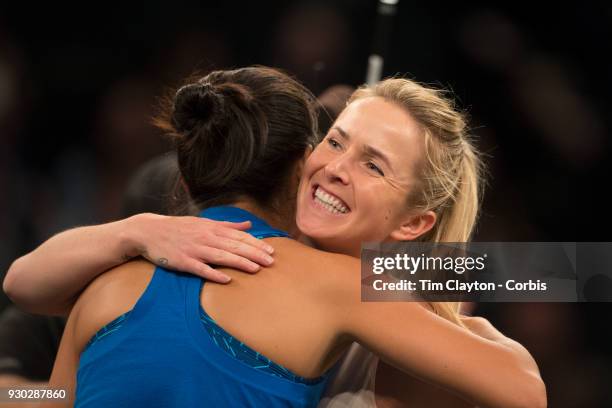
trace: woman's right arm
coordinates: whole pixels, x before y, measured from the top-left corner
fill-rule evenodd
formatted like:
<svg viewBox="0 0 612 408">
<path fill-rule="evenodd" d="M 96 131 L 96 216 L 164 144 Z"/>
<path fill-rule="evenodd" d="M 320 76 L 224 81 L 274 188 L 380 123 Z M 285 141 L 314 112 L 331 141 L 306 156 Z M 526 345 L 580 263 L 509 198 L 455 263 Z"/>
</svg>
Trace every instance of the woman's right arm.
<svg viewBox="0 0 612 408">
<path fill-rule="evenodd" d="M 360 261 L 346 258 L 328 269 L 335 272 L 324 275 L 329 279 L 324 298 L 330 303 L 324 308 L 334 315 L 335 324 L 344 339 L 357 341 L 376 354 L 384 361 L 407 373 L 455 392 L 477 405 L 484 407 L 522 407 L 537 408 L 546 407 L 546 391 L 536 363 L 524 348 L 495 330 L 482 318 L 463 318 L 465 329 L 433 313 L 417 302 L 361 302 Z"/>
<path fill-rule="evenodd" d="M 226 282 L 230 278 L 205 263 L 227 266 L 254 273 L 263 265 L 269 265 L 272 261 L 270 254 L 274 251 L 269 245 L 240 230 L 250 228 L 250 223 L 219 222 L 196 217 L 171 217 L 146 213 L 103 225 L 81 227 L 65 231 L 52 237 L 30 253 L 15 260 L 8 271 L 3 284 L 4 291 L 18 306 L 31 313 L 64 315 L 68 313 L 82 289 L 99 274 L 136 256 L 143 256 L 155 264 L 192 273 L 217 282 Z"/>
<path fill-rule="evenodd" d="M 546 407 L 546 392 L 535 361 L 526 359 L 524 350 L 516 350 L 521 346 L 500 334 L 499 337 L 477 335 L 436 315 L 415 302 L 358 302 L 349 308 L 343 320 L 344 331 L 375 353 L 385 361 L 401 370 L 459 393 L 479 406 L 488 407 L 524 407 L 535 408 Z"/>
</svg>

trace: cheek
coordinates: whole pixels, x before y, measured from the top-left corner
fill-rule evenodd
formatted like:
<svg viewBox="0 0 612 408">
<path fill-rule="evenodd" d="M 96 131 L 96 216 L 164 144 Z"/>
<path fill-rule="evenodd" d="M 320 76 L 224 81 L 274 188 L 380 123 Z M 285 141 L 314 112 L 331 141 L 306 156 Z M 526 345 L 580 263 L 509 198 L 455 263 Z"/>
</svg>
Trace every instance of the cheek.
<svg viewBox="0 0 612 408">
<path fill-rule="evenodd" d="M 299 192 L 302 192 L 304 188 L 306 188 L 308 183 L 310 179 L 317 170 L 321 167 L 320 160 L 317 155 L 315 150 L 309 157 L 304 164 L 304 166 L 300 180 Z"/>
<path fill-rule="evenodd" d="M 380 228 L 387 229 L 390 223 L 393 223 L 406 208 L 404 204 L 405 201 L 403 196 L 394 191 L 392 192 L 388 191 L 388 188 L 380 188 L 376 189 L 373 189 L 368 193 L 369 201 L 366 211 L 376 215 L 371 218 L 378 223 Z"/>
<path fill-rule="evenodd" d="M 375 179 L 368 175 L 353 178 L 356 186 L 356 190 L 357 198 L 362 207 L 367 208 L 368 211 L 374 211 L 377 216 L 376 218 L 380 219 L 380 216 L 386 216 L 391 210 L 396 201 L 394 196 L 387 186 L 383 184 L 380 180 Z"/>
<path fill-rule="evenodd" d="M 318 169 L 323 167 L 329 163 L 332 159 L 333 155 L 328 148 L 324 147 L 317 147 L 309 157 L 305 164 L 305 168 L 308 167 L 312 169 Z"/>
<path fill-rule="evenodd" d="M 318 162 L 320 162 L 320 159 L 322 151 L 321 147 L 319 146 L 314 149 L 310 155 L 309 155 L 304 164 L 304 171 L 314 168 L 312 167 L 316 167 Z"/>
</svg>

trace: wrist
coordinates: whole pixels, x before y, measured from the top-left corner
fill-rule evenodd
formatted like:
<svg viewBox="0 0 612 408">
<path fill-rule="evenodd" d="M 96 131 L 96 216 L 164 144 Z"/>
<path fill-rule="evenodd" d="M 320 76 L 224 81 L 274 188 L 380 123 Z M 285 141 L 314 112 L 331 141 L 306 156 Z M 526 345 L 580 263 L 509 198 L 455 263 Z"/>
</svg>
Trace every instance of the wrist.
<svg viewBox="0 0 612 408">
<path fill-rule="evenodd" d="M 146 223 L 155 214 L 144 213 L 138 214 L 116 222 L 118 225 L 119 250 L 122 258 L 125 260 L 142 255 L 146 250 L 143 237 L 147 234 L 143 232 L 143 230 Z"/>
</svg>

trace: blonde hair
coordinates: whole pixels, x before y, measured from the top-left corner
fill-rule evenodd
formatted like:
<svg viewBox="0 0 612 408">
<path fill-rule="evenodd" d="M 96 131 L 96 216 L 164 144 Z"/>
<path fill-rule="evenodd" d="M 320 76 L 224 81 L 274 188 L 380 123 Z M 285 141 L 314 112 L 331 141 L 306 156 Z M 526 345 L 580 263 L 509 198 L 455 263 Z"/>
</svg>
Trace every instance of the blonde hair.
<svg viewBox="0 0 612 408">
<path fill-rule="evenodd" d="M 432 229 L 417 240 L 425 242 L 466 242 L 470 240 L 478 216 L 482 193 L 482 183 L 484 168 L 482 160 L 467 132 L 467 123 L 465 115 L 456 108 L 453 100 L 448 96 L 446 91 L 429 87 L 408 79 L 389 78 L 371 87 L 364 86 L 356 90 L 349 100 L 349 104 L 357 99 L 378 96 L 403 108 L 413 117 L 420 126 L 424 136 L 424 159 L 416 165 L 418 181 L 411 191 L 407 201 L 412 208 L 424 211 L 433 210 L 438 218 Z M 431 307 L 438 315 L 462 326 L 459 316 L 460 302 L 430 302 Z"/>
</svg>

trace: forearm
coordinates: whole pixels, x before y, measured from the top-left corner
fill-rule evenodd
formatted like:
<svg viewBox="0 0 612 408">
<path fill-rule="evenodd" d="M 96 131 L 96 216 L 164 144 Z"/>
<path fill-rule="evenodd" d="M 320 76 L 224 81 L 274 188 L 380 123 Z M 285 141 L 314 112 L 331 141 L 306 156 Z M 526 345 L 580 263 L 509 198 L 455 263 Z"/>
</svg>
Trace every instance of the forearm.
<svg viewBox="0 0 612 408">
<path fill-rule="evenodd" d="M 462 320 L 465 325 L 471 332 L 484 338 L 495 342 L 503 346 L 512 352 L 518 360 L 525 368 L 525 370 L 532 372 L 538 376 L 540 375 L 537 363 L 526 348 L 516 341 L 507 337 L 493 326 L 488 320 L 478 317 L 462 317 Z"/>
<path fill-rule="evenodd" d="M 21 307 L 33 313 L 46 314 L 67 314 L 80 291 L 99 274 L 124 262 L 131 257 L 141 255 L 157 265 L 194 274 L 215 282 L 227 283 L 231 278 L 207 264 L 221 265 L 253 273 L 273 262 L 273 247 L 243 231 L 251 227 L 251 222 L 224 222 L 189 216 L 175 217 L 144 213 L 123 220 L 98 226 L 82 227 L 63 232 L 53 237 L 32 252 L 16 260 L 8 272 L 4 282 L 4 291 Z"/>
<path fill-rule="evenodd" d="M 435 383 L 458 393 L 475 404 L 485 407 L 522 407 L 538 408 L 546 406 L 544 386 L 539 375 L 530 368 L 526 368 L 522 360 L 510 346 L 471 333 L 417 306 L 408 303 L 402 304 L 364 302 L 357 316 L 349 315 L 346 319 L 349 324 L 355 324 L 349 330 L 353 330 L 360 342 L 380 356 L 385 361 L 406 372 L 413 374 L 426 381 Z"/>
<path fill-rule="evenodd" d="M 532 401 L 537 401 L 537 406 L 546 406 L 546 389 L 540 375 L 539 369 L 535 360 L 526 348 L 519 343 L 507 337 L 499 331 L 486 319 L 479 317 L 474 317 L 462 316 L 461 318 L 466 328 L 475 334 L 483 338 L 494 342 L 507 351 L 511 357 L 513 364 L 524 379 L 522 388 L 518 387 L 523 393 L 531 396 Z M 534 405 L 532 402 L 527 405 Z"/>
<path fill-rule="evenodd" d="M 526 348 L 519 343 L 509 338 L 500 339 L 498 343 L 503 344 L 511 350 L 515 354 L 526 370 L 534 374 L 534 376 L 540 377 L 540 373 L 539 369 L 535 360 Z"/>
<path fill-rule="evenodd" d="M 138 215 L 127 219 L 102 225 L 81 227 L 65 231 L 54 236 L 30 253 L 14 261 L 6 275 L 2 288 L 16 304 L 29 312 L 41 314 L 67 314 L 72 306 L 76 297 L 85 286 L 99 274 L 125 261 L 129 257 L 138 255 L 137 245 L 130 236 L 130 226 Z"/>
<path fill-rule="evenodd" d="M 376 405 L 394 407 L 406 406 L 415 407 L 474 407 L 475 403 L 469 403 L 455 394 L 410 375 L 403 373 L 394 367 L 381 362 L 376 373 L 376 390 L 377 402 L 385 401 L 386 405 L 380 403 Z M 536 362 L 525 348 L 517 342 L 505 336 L 486 320 L 478 318 L 469 318 L 482 320 L 481 327 L 475 329 L 475 325 L 465 324 L 473 327 L 472 332 L 483 338 L 496 342 L 514 356 L 514 361 L 526 371 L 534 374 L 533 384 L 539 383 L 539 374 Z M 527 402 L 528 407 L 531 402 Z"/>
</svg>

